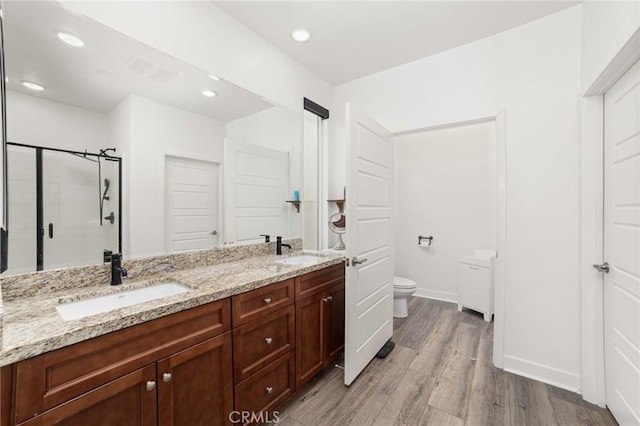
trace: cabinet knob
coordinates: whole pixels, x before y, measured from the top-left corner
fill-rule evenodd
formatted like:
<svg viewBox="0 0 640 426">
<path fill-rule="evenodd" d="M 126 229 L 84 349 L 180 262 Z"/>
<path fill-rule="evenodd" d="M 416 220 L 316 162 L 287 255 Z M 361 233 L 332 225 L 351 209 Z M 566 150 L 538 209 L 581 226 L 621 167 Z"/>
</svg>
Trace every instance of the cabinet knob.
<svg viewBox="0 0 640 426">
<path fill-rule="evenodd" d="M 156 382 L 154 381 L 147 381 L 146 384 L 146 389 L 147 391 L 151 391 L 155 389 L 156 385 Z"/>
<path fill-rule="evenodd" d="M 328 296 L 327 298 L 330 302 L 333 298 L 333 296 Z"/>
<path fill-rule="evenodd" d="M 267 344 L 271 344 L 273 340 L 271 337 L 267 337 L 266 339 L 265 337 L 265 340 Z"/>
<path fill-rule="evenodd" d="M 273 392 L 273 388 L 271 387 L 267 387 L 266 390 L 267 394 L 271 394 Z"/>
<path fill-rule="evenodd" d="M 328 300 L 328 297 L 324 297 L 326 298 L 322 298 L 322 300 L 324 303 L 328 302 L 329 298 Z"/>
<path fill-rule="evenodd" d="M 170 381 L 172 377 L 171 373 L 164 373 L 162 377 L 164 383 L 166 383 Z"/>
<path fill-rule="evenodd" d="M 265 298 L 264 300 L 265 304 L 270 304 L 272 300 L 270 299 L 272 298 Z"/>
</svg>

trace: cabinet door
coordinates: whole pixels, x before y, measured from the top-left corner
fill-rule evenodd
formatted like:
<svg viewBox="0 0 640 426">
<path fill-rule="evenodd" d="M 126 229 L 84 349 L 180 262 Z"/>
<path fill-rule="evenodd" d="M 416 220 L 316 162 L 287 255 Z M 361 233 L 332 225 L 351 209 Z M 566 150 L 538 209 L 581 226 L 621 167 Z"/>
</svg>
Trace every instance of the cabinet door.
<svg viewBox="0 0 640 426">
<path fill-rule="evenodd" d="M 460 276 L 459 303 L 463 306 L 485 313 L 490 313 L 490 297 L 491 295 L 489 270 L 488 268 L 462 263 L 460 263 Z"/>
<path fill-rule="evenodd" d="M 323 307 L 325 311 L 324 320 L 324 331 L 325 339 L 324 358 L 323 360 L 325 365 L 333 360 L 340 354 L 344 347 L 345 313 L 344 282 L 326 291 L 323 298 Z"/>
<path fill-rule="evenodd" d="M 159 426 L 168 425 L 205 425 L 209 426 L 229 424 L 229 418 L 232 408 L 233 391 L 232 378 L 232 352 L 231 333 L 226 333 L 170 356 L 158 362 L 158 422 Z"/>
<path fill-rule="evenodd" d="M 151 426 L 157 424 L 156 401 L 156 371 L 155 364 L 135 371 L 84 394 L 20 424 L 22 426 L 47 426 L 51 425 L 66 426 L 86 425 L 97 426 Z"/>
<path fill-rule="evenodd" d="M 323 293 L 316 293 L 316 294 L 296 302 L 296 385 L 298 389 L 314 377 L 323 367 L 323 339 L 324 335 L 323 318 Z"/>
</svg>

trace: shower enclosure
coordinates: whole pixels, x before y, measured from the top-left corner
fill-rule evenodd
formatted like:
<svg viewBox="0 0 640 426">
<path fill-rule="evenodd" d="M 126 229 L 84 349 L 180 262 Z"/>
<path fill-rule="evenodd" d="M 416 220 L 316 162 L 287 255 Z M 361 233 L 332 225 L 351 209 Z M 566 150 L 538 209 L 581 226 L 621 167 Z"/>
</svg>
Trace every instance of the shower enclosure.
<svg viewBox="0 0 640 426">
<path fill-rule="evenodd" d="M 11 201 L 9 208 L 9 219 L 12 225 L 9 241 L 11 252 L 8 264 L 8 274 L 14 274 L 75 266 L 95 264 L 110 260 L 110 253 L 121 253 L 121 158 L 109 154 L 113 149 L 102 150 L 98 153 L 80 152 L 33 146 L 9 142 L 7 151 L 8 169 L 8 190 Z"/>
</svg>

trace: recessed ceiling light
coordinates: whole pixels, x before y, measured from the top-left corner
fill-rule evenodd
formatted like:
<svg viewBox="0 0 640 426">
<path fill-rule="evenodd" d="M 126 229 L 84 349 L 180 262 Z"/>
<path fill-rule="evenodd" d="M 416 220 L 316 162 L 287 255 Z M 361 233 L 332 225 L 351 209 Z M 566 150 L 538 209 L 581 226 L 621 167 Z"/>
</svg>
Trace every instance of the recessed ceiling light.
<svg viewBox="0 0 640 426">
<path fill-rule="evenodd" d="M 210 76 L 208 77 L 216 81 L 220 81 L 220 78 L 212 74 L 207 75 Z"/>
<path fill-rule="evenodd" d="M 45 89 L 45 87 L 37 83 L 32 82 L 28 81 L 22 81 L 22 85 L 25 87 L 35 91 L 44 91 Z"/>
<path fill-rule="evenodd" d="M 295 41 L 300 42 L 304 42 L 308 41 L 311 37 L 310 32 L 304 29 L 295 29 L 291 34 L 291 36 Z"/>
<path fill-rule="evenodd" d="M 65 43 L 71 46 L 76 47 L 83 47 L 84 43 L 81 39 L 74 35 L 64 32 L 57 32 L 56 34 L 59 39 Z"/>
<path fill-rule="evenodd" d="M 213 97 L 217 96 L 217 93 L 213 91 L 209 90 L 204 90 L 203 92 L 202 90 L 202 95 L 206 97 Z"/>
</svg>

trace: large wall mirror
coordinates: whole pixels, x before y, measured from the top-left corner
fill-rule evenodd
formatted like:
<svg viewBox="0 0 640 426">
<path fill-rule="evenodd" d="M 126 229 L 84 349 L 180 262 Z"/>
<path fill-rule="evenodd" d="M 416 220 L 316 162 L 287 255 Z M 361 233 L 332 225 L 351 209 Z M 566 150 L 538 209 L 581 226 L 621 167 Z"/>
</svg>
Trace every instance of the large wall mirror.
<svg viewBox="0 0 640 426">
<path fill-rule="evenodd" d="M 127 259 L 263 241 L 261 234 L 301 237 L 303 226 L 297 201 L 301 198 L 302 176 L 302 112 L 284 108 L 193 66 L 154 49 L 90 19 L 71 13 L 58 3 L 56 2 L 3 2 L 6 81 L 9 247 L 9 274 L 104 262 L 110 252 L 122 251 Z"/>
</svg>

